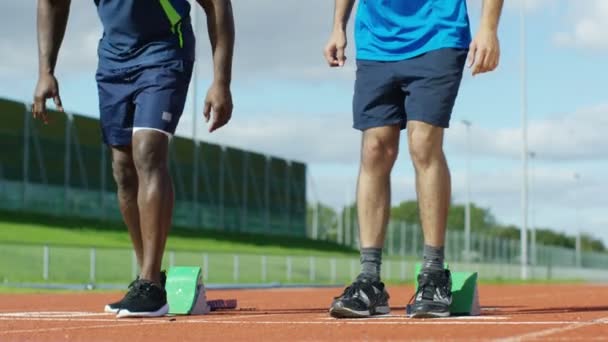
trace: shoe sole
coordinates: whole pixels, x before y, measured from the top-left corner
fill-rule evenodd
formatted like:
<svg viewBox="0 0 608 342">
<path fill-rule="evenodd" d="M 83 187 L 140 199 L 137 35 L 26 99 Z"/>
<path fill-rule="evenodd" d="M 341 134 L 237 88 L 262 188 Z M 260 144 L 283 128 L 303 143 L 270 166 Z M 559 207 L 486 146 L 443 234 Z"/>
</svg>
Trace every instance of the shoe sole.
<svg viewBox="0 0 608 342">
<path fill-rule="evenodd" d="M 386 306 L 380 306 L 382 307 L 377 307 L 373 315 L 371 314 L 369 310 L 363 311 L 359 311 L 353 310 L 343 307 L 334 308 L 334 307 L 330 308 L 330 315 L 335 318 L 366 318 L 378 315 L 390 314 L 390 307 Z"/>
<path fill-rule="evenodd" d="M 450 316 L 450 312 L 417 312 L 409 315 L 408 317 L 413 318 L 443 318 L 448 317 Z"/>
<path fill-rule="evenodd" d="M 116 308 L 116 309 L 111 308 L 109 305 L 106 305 L 104 308 L 104 312 L 109 313 L 119 313 L 117 312 L 121 309 Z"/>
<path fill-rule="evenodd" d="M 126 309 L 120 309 L 117 314 L 117 318 L 141 317 L 158 317 L 163 316 L 167 314 L 169 310 L 169 306 L 170 305 L 166 304 L 158 310 L 157 311 L 149 312 L 132 312 Z"/>
</svg>

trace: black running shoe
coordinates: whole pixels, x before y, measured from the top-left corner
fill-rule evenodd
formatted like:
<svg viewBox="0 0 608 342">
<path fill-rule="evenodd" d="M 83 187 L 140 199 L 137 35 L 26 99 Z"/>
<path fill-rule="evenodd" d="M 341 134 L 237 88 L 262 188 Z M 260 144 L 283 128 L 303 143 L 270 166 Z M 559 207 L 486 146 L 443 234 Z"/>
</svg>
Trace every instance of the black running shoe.
<svg viewBox="0 0 608 342">
<path fill-rule="evenodd" d="M 117 314 L 117 318 L 132 317 L 157 317 L 166 315 L 169 310 L 169 306 L 167 302 L 167 298 L 165 289 L 151 282 L 144 280 L 137 280 L 125 297 Z"/>
<path fill-rule="evenodd" d="M 120 310 L 122 303 L 125 299 L 126 295 L 121 300 L 113 303 L 107 304 L 104 309 L 105 312 L 112 313 L 116 313 Z M 166 273 L 165 271 L 161 271 L 161 284 L 164 289 L 166 282 Z M 130 283 L 128 287 L 128 292 L 132 288 L 135 283 L 139 280 L 139 276 L 137 276 L 135 280 Z"/>
<path fill-rule="evenodd" d="M 390 313 L 390 308 L 388 303 L 389 295 L 385 288 L 385 286 L 382 282 L 369 280 L 369 279 L 358 277 L 355 282 L 346 288 L 341 296 L 335 297 L 329 311 L 331 316 L 337 318 L 363 318 Z"/>
<path fill-rule="evenodd" d="M 450 306 L 452 302 L 451 283 L 451 275 L 449 270 L 433 271 L 423 270 L 418 276 L 418 288 L 412 299 L 415 299 L 413 304 L 409 304 L 406 309 L 408 316 L 414 318 L 433 318 L 446 317 L 450 316 Z"/>
</svg>

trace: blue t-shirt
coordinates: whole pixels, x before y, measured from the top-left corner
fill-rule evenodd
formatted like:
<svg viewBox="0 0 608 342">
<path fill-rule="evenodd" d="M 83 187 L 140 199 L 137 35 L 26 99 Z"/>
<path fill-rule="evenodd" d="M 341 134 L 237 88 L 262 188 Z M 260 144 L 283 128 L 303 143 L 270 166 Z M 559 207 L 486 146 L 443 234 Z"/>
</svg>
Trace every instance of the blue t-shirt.
<svg viewBox="0 0 608 342">
<path fill-rule="evenodd" d="M 103 26 L 104 32 L 99 44 L 98 52 L 101 66 L 112 68 L 120 68 L 138 65 L 152 65 L 178 59 L 194 60 L 194 53 L 195 41 L 190 19 L 190 5 L 187 0 L 94 0 Z"/>
<path fill-rule="evenodd" d="M 466 0 L 360 0 L 357 12 L 355 27 L 355 36 L 357 51 L 357 59 L 383 61 L 394 61 L 408 59 L 430 51 L 445 48 L 468 48 L 471 41 L 470 27 L 467 11 Z"/>
</svg>

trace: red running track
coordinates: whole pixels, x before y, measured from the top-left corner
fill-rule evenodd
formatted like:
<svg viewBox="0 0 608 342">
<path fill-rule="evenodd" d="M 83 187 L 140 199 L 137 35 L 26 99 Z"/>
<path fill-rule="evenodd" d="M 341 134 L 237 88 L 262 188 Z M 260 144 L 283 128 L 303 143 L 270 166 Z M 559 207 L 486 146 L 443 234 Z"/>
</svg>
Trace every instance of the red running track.
<svg viewBox="0 0 608 342">
<path fill-rule="evenodd" d="M 466 341 L 489 340 L 516 341 L 545 340 L 578 341 L 608 340 L 608 286 L 579 284 L 581 285 L 506 285 L 480 286 L 481 316 L 426 320 L 415 320 L 404 317 L 404 307 L 413 290 L 410 286 L 389 287 L 393 309 L 391 315 L 371 319 L 337 320 L 328 316 L 327 309 L 332 297 L 341 293 L 339 289 L 208 290 L 208 299 L 224 299 L 237 298 L 239 306 L 236 310 L 212 313 L 208 315 L 135 319 L 118 319 L 102 312 L 104 305 L 122 295 L 118 293 L 30 294 L 0 294 L 0 341 L 178 341 L 223 340 L 236 341 L 289 341 L 416 340 Z"/>
</svg>

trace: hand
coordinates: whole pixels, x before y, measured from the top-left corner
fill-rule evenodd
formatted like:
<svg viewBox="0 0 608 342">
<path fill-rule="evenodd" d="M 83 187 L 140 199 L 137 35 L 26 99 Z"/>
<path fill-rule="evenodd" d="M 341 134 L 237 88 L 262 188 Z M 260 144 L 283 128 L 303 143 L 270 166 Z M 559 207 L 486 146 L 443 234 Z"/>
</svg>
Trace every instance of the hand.
<svg viewBox="0 0 608 342">
<path fill-rule="evenodd" d="M 204 110 L 203 114 L 206 122 L 210 121 L 213 111 L 213 119 L 209 128 L 209 132 L 212 132 L 224 126 L 231 118 L 233 107 L 231 92 L 229 86 L 214 82 L 208 90 L 204 105 Z"/>
<path fill-rule="evenodd" d="M 468 67 L 472 69 L 472 75 L 475 76 L 475 75 L 487 72 L 492 71 L 498 66 L 500 55 L 500 47 L 498 38 L 496 32 L 491 30 L 481 28 L 471 43 L 469 48 Z"/>
<path fill-rule="evenodd" d="M 324 50 L 324 55 L 330 67 L 340 67 L 344 66 L 346 59 L 345 53 L 345 49 L 347 45 L 347 40 L 346 33 L 342 30 L 334 30 Z"/>
<path fill-rule="evenodd" d="M 64 111 L 59 93 L 58 83 L 54 75 L 50 74 L 40 74 L 34 95 L 34 102 L 32 108 L 32 113 L 34 118 L 43 120 L 45 124 L 49 123 L 48 114 L 46 108 L 46 99 L 52 98 L 58 110 L 62 112 Z"/>
</svg>

